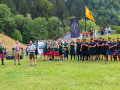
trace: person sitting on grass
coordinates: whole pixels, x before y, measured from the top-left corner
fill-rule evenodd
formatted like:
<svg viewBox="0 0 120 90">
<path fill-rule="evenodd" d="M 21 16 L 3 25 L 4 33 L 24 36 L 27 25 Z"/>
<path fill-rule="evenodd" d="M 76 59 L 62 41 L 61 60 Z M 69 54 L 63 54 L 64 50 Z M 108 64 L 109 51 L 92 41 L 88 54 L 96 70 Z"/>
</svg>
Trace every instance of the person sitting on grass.
<svg viewBox="0 0 120 90">
<path fill-rule="evenodd" d="M 20 52 L 21 46 L 18 41 L 17 39 L 15 46 L 14 44 L 15 54 L 14 65 L 16 65 L 16 59 L 18 59 L 18 65 L 22 65 L 20 63 Z"/>
<path fill-rule="evenodd" d="M 30 44 L 28 48 L 30 60 L 31 62 L 31 66 L 33 66 L 32 62 L 32 58 L 34 61 L 34 66 L 36 66 L 36 65 L 35 52 L 36 49 L 35 44 L 34 46 L 31 40 L 30 43 Z"/>
</svg>

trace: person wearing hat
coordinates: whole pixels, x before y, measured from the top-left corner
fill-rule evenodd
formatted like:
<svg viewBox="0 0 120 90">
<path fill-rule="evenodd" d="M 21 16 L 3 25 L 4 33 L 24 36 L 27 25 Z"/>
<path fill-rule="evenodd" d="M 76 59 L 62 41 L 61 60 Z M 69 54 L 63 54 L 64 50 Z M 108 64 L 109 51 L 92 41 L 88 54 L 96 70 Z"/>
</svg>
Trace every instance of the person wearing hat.
<svg viewBox="0 0 120 90">
<path fill-rule="evenodd" d="M 93 39 L 94 38 L 91 38 L 91 42 L 89 44 L 90 53 L 91 57 L 91 61 L 93 61 L 94 55 L 96 55 L 96 51 L 95 47 L 96 49 L 96 44 Z"/>
<path fill-rule="evenodd" d="M 0 56 L 2 63 L 3 66 L 4 64 L 4 60 L 5 56 L 3 50 L 4 52 L 4 44 L 3 46 L 1 39 L 0 41 Z"/>
<path fill-rule="evenodd" d="M 72 61 L 72 56 L 74 56 L 74 61 L 75 59 L 75 43 L 72 37 L 70 44 L 70 51 L 71 59 Z"/>
<path fill-rule="evenodd" d="M 117 44 L 118 56 L 120 62 L 120 42 L 118 37 L 117 40 Z"/>
<path fill-rule="evenodd" d="M 117 62 L 117 41 L 116 43 L 114 38 L 113 37 L 113 41 L 110 47 L 108 48 L 111 49 L 112 53 L 111 51 L 111 56 L 113 56 L 115 62 L 116 60 Z"/>
<path fill-rule="evenodd" d="M 99 58 L 101 57 L 102 54 L 103 56 L 104 48 L 104 44 L 102 40 L 102 37 L 100 37 L 98 42 L 98 46 L 99 50 L 98 48 L 98 53 L 99 57 L 98 55 L 99 61 L 104 59 Z"/>
<path fill-rule="evenodd" d="M 88 61 L 88 56 L 89 54 L 88 49 L 88 45 L 89 45 L 87 41 L 86 40 L 85 38 L 84 41 L 81 46 L 81 50 L 79 51 L 82 51 L 83 59 L 82 61 L 84 61 L 84 60 L 86 56 Z"/>
</svg>

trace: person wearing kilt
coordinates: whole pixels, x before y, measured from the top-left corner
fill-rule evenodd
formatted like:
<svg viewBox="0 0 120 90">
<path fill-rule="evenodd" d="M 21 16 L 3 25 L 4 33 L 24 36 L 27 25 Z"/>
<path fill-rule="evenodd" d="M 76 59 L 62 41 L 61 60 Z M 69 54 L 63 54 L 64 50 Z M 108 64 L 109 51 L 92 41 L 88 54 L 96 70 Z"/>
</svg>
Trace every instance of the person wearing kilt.
<svg viewBox="0 0 120 90">
<path fill-rule="evenodd" d="M 96 51 L 95 47 L 96 49 L 96 44 L 93 39 L 94 38 L 91 38 L 91 42 L 89 44 L 90 53 L 91 57 L 91 61 L 93 61 L 94 55 L 96 55 Z"/>
<path fill-rule="evenodd" d="M 111 51 L 112 50 L 108 48 L 110 47 L 112 43 L 111 38 L 108 38 L 108 40 L 105 46 L 106 46 L 106 59 L 108 62 L 108 56 L 109 54 L 112 61 Z"/>
<path fill-rule="evenodd" d="M 18 65 L 22 65 L 20 63 L 20 52 L 21 46 L 18 41 L 17 39 L 15 46 L 14 44 L 15 54 L 14 65 L 16 65 L 16 59 L 18 59 Z"/>
<path fill-rule="evenodd" d="M 84 59 L 86 56 L 88 61 L 88 56 L 89 54 L 88 49 L 88 45 L 89 45 L 87 41 L 86 40 L 85 38 L 81 46 L 81 50 L 79 51 L 82 51 L 83 60 L 81 61 L 84 61 Z"/>
<path fill-rule="evenodd" d="M 49 59 L 49 61 L 52 61 L 53 50 L 52 49 L 53 47 L 51 42 L 49 42 L 47 46 L 48 53 Z"/>
<path fill-rule="evenodd" d="M 100 62 L 100 60 L 104 60 L 99 58 L 102 56 L 100 55 L 103 55 L 104 51 L 104 44 L 102 40 L 102 37 L 100 37 L 98 43 L 98 48 L 99 46 L 98 53 L 99 57 L 98 57 Z"/>
<path fill-rule="evenodd" d="M 94 41 L 96 45 L 95 49 L 96 53 L 95 57 L 95 61 L 98 60 L 98 55 L 99 57 L 98 53 L 99 49 L 98 44 L 98 37 L 94 37 Z"/>
<path fill-rule="evenodd" d="M 117 62 L 117 41 L 116 43 L 114 38 L 113 41 L 110 47 L 108 48 L 111 49 L 111 56 L 113 56 L 115 62 L 116 60 Z"/>
<path fill-rule="evenodd" d="M 120 42 L 118 37 L 117 40 L 117 44 L 118 56 L 120 62 Z"/>
<path fill-rule="evenodd" d="M 47 41 L 46 43 L 45 41 L 43 50 L 44 62 L 45 60 L 45 56 L 47 56 L 47 60 L 48 60 L 48 56 L 46 55 L 48 55 L 47 48 Z"/>
<path fill-rule="evenodd" d="M 54 60 L 54 44 L 51 40 L 52 48 L 52 60 Z"/>
<path fill-rule="evenodd" d="M 71 59 L 72 61 L 72 56 L 74 56 L 74 61 L 75 59 L 75 43 L 72 37 L 70 44 L 70 51 Z"/>
<path fill-rule="evenodd" d="M 37 44 L 35 40 L 33 46 L 34 44 L 36 48 L 35 53 L 36 60 L 37 60 L 38 50 L 37 51 L 38 43 Z"/>
<path fill-rule="evenodd" d="M 54 48 L 54 52 L 55 60 L 56 62 L 58 60 L 59 62 L 59 47 L 58 42 L 55 42 Z"/>
<path fill-rule="evenodd" d="M 64 48 L 68 49 L 67 50 L 66 53 L 67 61 L 68 59 L 68 51 L 69 53 L 68 48 L 69 45 L 66 39 L 64 43 Z"/>
<path fill-rule="evenodd" d="M 60 38 L 58 43 L 59 47 L 59 59 L 62 60 L 63 60 L 63 54 L 64 48 L 63 47 L 63 43 L 61 39 Z"/>
<path fill-rule="evenodd" d="M 105 60 L 107 60 L 106 57 L 106 46 L 107 40 L 106 42 L 104 38 L 101 40 L 103 40 L 104 46 L 103 45 L 104 49 L 102 57 L 102 60 L 104 56 Z"/>
<path fill-rule="evenodd" d="M 0 42 L 0 56 L 2 63 L 3 66 L 4 64 L 4 57 L 5 59 L 4 50 L 4 44 L 3 46 L 1 39 Z"/>
<path fill-rule="evenodd" d="M 77 39 L 76 45 L 77 43 L 77 50 L 78 60 L 79 62 L 79 57 L 81 61 L 82 59 L 82 54 L 80 50 L 81 48 L 81 44 L 80 39 Z"/>
</svg>

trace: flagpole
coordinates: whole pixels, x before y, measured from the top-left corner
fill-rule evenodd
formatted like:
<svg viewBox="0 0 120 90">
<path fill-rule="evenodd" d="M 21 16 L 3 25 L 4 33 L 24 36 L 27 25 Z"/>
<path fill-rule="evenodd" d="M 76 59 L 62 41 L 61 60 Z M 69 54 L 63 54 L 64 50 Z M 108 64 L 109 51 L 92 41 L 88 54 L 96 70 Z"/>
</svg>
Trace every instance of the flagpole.
<svg viewBox="0 0 120 90">
<path fill-rule="evenodd" d="M 85 38 L 86 36 L 86 4 L 85 6 Z"/>
</svg>

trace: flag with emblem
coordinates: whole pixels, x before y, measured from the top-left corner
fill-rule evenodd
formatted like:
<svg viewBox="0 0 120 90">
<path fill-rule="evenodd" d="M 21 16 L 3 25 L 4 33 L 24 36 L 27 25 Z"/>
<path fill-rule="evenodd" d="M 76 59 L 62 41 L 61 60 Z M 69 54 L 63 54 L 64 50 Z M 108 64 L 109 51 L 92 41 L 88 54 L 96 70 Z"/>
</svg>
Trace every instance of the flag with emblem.
<svg viewBox="0 0 120 90">
<path fill-rule="evenodd" d="M 87 17 L 93 21 L 95 22 L 91 12 L 90 11 L 87 6 L 85 6 L 86 12 L 86 17 Z"/>
<path fill-rule="evenodd" d="M 80 32 L 79 27 L 78 18 L 73 18 L 75 19 L 70 19 L 70 23 L 71 31 L 71 38 L 75 38 L 80 36 Z"/>
</svg>

